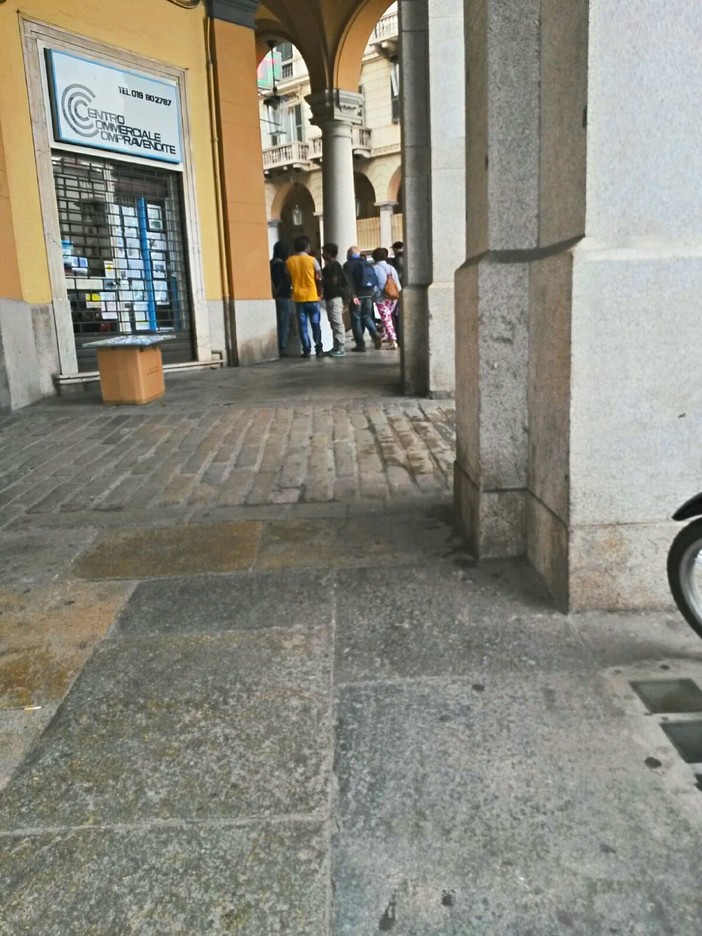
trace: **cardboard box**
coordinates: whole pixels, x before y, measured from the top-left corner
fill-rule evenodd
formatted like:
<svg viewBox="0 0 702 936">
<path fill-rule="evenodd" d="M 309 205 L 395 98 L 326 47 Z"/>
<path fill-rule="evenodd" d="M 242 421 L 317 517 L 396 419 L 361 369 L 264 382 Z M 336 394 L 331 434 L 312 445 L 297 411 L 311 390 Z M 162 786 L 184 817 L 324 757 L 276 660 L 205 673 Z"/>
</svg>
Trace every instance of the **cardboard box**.
<svg viewBox="0 0 702 936">
<path fill-rule="evenodd" d="M 131 347 L 97 348 L 97 355 L 103 401 L 106 405 L 145 404 L 164 396 L 165 388 L 161 349 L 157 345 L 146 347 Z"/>
</svg>

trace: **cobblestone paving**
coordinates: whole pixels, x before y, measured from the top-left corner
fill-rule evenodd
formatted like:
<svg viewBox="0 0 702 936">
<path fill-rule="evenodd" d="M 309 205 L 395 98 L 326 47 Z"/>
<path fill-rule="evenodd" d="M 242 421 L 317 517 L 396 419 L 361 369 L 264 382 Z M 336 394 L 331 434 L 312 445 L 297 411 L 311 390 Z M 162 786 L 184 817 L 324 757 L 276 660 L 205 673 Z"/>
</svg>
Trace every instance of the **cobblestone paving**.
<svg viewBox="0 0 702 936">
<path fill-rule="evenodd" d="M 233 507 L 246 505 L 375 501 L 391 502 L 425 495 L 441 496 L 450 492 L 454 456 L 455 412 L 452 403 L 404 399 L 372 400 L 344 402 L 316 402 L 167 409 L 118 411 L 96 407 L 40 407 L 0 418 L 0 523 L 7 524 L 22 514 L 39 515 L 86 511 L 157 510 L 167 508 Z"/>
</svg>

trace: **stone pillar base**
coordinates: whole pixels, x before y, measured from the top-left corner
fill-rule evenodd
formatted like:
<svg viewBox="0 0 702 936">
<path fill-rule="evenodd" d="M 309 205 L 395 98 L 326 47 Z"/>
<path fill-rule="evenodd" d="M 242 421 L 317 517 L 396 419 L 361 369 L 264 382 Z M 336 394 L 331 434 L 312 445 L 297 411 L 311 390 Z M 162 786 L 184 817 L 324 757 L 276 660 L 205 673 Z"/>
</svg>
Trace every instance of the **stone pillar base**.
<svg viewBox="0 0 702 936">
<path fill-rule="evenodd" d="M 408 395 L 426 396 L 428 391 L 427 318 L 426 312 L 428 300 L 426 286 L 416 285 L 406 285 L 401 292 L 401 302 L 400 321 L 402 352 L 402 384 L 403 392 Z"/>
<path fill-rule="evenodd" d="M 274 300 L 240 300 L 234 299 L 236 330 L 235 341 L 237 364 L 241 366 L 261 363 L 278 359 L 277 332 L 277 324 Z"/>
<path fill-rule="evenodd" d="M 428 395 L 433 398 L 446 398 L 454 395 L 456 386 L 455 345 L 455 296 L 453 280 L 449 282 L 434 282 L 427 288 L 428 346 Z"/>
<path fill-rule="evenodd" d="M 20 300 L 0 299 L 0 410 L 15 410 L 54 393 L 52 375 L 59 371 L 53 312 L 50 305 L 32 306 Z"/>
<path fill-rule="evenodd" d="M 561 610 L 567 611 L 569 604 L 569 532 L 564 523 L 531 492 L 527 492 L 525 504 L 526 546 L 527 559 L 542 578 Z"/>
<path fill-rule="evenodd" d="M 468 548 L 478 558 L 497 558 L 523 555 L 526 547 L 525 536 L 525 518 L 526 492 L 522 490 L 510 490 L 494 491 L 480 490 L 456 461 L 454 465 L 454 497 L 459 519 L 465 531 Z"/>
</svg>

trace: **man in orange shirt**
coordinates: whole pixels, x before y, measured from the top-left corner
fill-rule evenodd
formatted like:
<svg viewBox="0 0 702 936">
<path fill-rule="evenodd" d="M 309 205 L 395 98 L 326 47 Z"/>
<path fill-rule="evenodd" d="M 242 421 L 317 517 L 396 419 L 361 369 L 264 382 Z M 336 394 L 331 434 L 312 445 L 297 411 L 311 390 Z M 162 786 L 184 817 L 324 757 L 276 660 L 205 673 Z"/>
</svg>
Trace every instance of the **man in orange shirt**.
<svg viewBox="0 0 702 936">
<path fill-rule="evenodd" d="M 293 299 L 296 307 L 303 358 L 311 358 L 311 344 L 308 329 L 308 319 L 311 324 L 316 356 L 320 359 L 323 355 L 320 320 L 319 285 L 321 278 L 321 268 L 316 259 L 309 255 L 310 241 L 308 237 L 300 236 L 294 240 L 294 255 L 287 259 L 286 264 L 292 284 Z"/>
</svg>

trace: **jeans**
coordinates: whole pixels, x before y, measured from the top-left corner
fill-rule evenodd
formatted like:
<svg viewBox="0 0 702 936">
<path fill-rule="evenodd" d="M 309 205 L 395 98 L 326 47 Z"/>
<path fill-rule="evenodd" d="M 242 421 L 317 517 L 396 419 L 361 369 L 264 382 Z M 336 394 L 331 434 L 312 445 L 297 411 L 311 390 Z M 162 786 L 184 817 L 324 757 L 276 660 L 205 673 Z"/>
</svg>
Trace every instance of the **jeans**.
<svg viewBox="0 0 702 936">
<path fill-rule="evenodd" d="M 343 351 L 345 346 L 345 329 L 343 319 L 343 301 L 341 297 L 325 300 L 327 316 L 333 333 L 333 350 L 338 351 Z"/>
<path fill-rule="evenodd" d="M 296 303 L 300 340 L 303 353 L 307 357 L 311 352 L 311 346 L 308 328 L 308 319 L 312 328 L 312 334 L 315 346 L 315 350 L 317 354 L 322 354 L 322 343 L 320 323 L 320 304 L 318 302 Z"/>
<path fill-rule="evenodd" d="M 371 337 L 375 338 L 378 333 L 375 325 L 374 316 L 374 305 L 372 296 L 366 297 L 359 297 L 360 305 L 351 304 L 352 329 L 355 342 L 358 347 L 364 347 L 364 338 L 363 333 L 365 327 Z"/>
<path fill-rule="evenodd" d="M 288 298 L 279 298 L 275 300 L 276 304 L 278 343 L 279 353 L 282 355 L 286 350 L 288 342 L 291 319 L 293 314 L 294 304 L 292 300 Z"/>
</svg>

